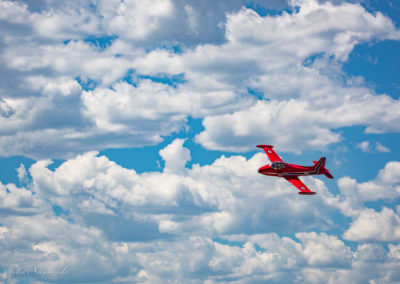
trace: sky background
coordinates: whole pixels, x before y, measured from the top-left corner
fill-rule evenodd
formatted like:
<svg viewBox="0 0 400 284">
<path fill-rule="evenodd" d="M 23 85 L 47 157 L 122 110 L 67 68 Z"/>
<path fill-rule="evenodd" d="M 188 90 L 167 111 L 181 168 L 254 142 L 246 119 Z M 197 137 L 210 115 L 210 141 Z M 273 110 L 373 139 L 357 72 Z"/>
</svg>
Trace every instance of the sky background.
<svg viewBox="0 0 400 284">
<path fill-rule="evenodd" d="M 395 0 L 323 1 L 312 0 L 228 1 L 156 0 L 0 1 L 0 280 L 6 283 L 40 283 L 53 282 L 46 276 L 35 278 L 31 271 L 68 271 L 66 277 L 58 277 L 57 282 L 150 283 L 400 283 L 400 52 L 400 4 Z M 270 144 L 286 162 L 308 165 L 322 156 L 327 156 L 327 167 L 336 179 L 330 180 L 323 176 L 301 178 L 316 195 L 303 197 L 285 180 L 258 175 L 257 169 L 269 162 L 262 150 L 255 148 L 256 144 Z M 18 279 L 6 272 L 18 267 L 29 274 L 28 279 Z"/>
</svg>

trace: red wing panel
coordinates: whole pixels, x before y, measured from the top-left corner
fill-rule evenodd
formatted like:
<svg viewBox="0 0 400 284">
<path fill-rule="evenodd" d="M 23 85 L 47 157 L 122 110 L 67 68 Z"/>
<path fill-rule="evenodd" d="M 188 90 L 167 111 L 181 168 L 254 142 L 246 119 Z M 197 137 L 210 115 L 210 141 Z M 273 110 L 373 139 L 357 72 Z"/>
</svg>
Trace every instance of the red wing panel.
<svg viewBox="0 0 400 284">
<path fill-rule="evenodd" d="M 299 190 L 300 190 L 299 194 L 311 195 L 316 193 L 311 191 L 310 191 L 304 183 L 296 176 L 289 176 L 291 177 L 286 177 L 284 178 L 288 181 L 293 185 Z"/>
<path fill-rule="evenodd" d="M 276 152 L 272 149 L 273 147 L 274 146 L 266 145 L 257 145 L 257 147 L 261 148 L 265 149 L 264 150 L 271 162 L 279 162 L 283 160 L 276 154 Z"/>
</svg>

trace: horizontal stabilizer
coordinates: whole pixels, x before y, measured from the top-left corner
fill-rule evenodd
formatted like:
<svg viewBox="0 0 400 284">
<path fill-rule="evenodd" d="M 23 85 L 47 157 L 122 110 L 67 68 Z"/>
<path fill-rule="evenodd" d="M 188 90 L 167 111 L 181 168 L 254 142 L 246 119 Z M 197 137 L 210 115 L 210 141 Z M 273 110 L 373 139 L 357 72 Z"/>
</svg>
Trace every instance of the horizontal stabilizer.
<svg viewBox="0 0 400 284">
<path fill-rule="evenodd" d="M 258 145 L 255 147 L 262 148 L 273 148 L 273 146 L 271 145 Z"/>
<path fill-rule="evenodd" d="M 334 178 L 327 169 L 324 169 L 324 172 L 323 172 L 325 176 L 331 179 L 333 179 Z"/>
<path fill-rule="evenodd" d="M 298 194 L 305 195 L 313 195 L 317 193 L 311 191 L 307 192 L 300 191 L 299 193 L 298 191 Z"/>
</svg>

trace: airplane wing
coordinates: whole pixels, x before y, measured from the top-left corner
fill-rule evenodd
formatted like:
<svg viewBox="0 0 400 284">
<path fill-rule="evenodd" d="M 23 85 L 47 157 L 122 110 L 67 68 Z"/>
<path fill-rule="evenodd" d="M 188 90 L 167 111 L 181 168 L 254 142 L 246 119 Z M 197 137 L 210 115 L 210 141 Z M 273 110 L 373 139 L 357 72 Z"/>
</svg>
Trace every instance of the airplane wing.
<svg viewBox="0 0 400 284">
<path fill-rule="evenodd" d="M 271 162 L 279 162 L 283 160 L 276 154 L 276 153 L 272 148 L 274 147 L 270 145 L 257 145 L 258 148 L 263 148 L 264 150 Z"/>
<path fill-rule="evenodd" d="M 297 188 L 299 190 L 300 190 L 299 194 L 308 195 L 312 195 L 316 193 L 311 191 L 310 191 L 304 183 L 296 176 L 286 176 L 288 177 L 284 177 L 284 178 Z"/>
</svg>

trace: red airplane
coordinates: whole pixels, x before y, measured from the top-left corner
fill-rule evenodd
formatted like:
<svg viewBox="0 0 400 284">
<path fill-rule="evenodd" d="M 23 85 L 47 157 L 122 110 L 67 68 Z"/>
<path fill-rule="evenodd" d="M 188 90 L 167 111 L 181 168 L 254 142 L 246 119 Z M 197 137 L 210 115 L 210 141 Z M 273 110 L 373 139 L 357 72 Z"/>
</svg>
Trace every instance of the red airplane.
<svg viewBox="0 0 400 284">
<path fill-rule="evenodd" d="M 271 145 L 257 145 L 258 148 L 262 148 L 265 152 L 272 163 L 271 165 L 266 165 L 260 168 L 259 168 L 258 172 L 265 175 L 280 177 L 284 178 L 297 188 L 299 190 L 300 190 L 299 194 L 306 195 L 312 195 L 317 193 L 309 190 L 305 184 L 297 176 L 318 175 L 323 174 L 332 180 L 333 177 L 330 173 L 325 167 L 326 158 L 322 157 L 318 162 L 314 161 L 313 160 L 314 166 L 302 166 L 283 162 L 281 158 L 276 154 Z"/>
</svg>

